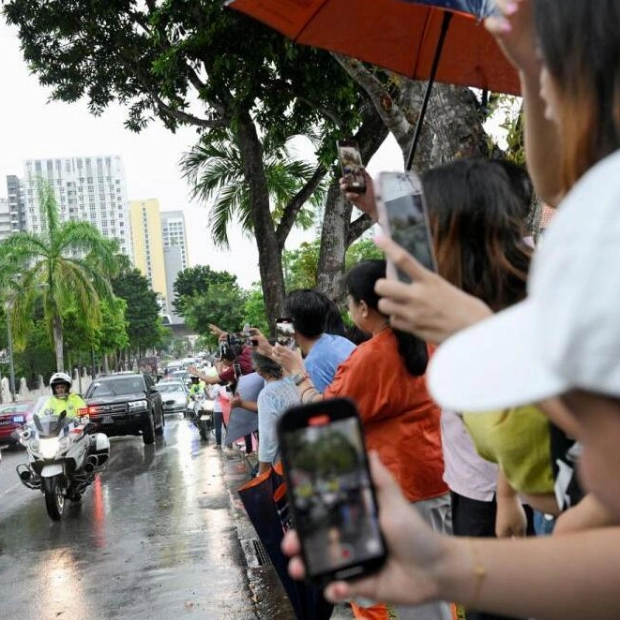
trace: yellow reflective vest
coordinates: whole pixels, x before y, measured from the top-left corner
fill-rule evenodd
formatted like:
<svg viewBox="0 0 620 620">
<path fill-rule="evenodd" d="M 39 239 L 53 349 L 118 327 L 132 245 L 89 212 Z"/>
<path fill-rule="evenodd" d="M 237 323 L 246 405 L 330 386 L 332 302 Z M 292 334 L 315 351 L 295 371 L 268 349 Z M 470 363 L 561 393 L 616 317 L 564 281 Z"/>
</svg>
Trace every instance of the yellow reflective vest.
<svg viewBox="0 0 620 620">
<path fill-rule="evenodd" d="M 43 410 L 51 410 L 54 415 L 59 415 L 65 410 L 67 417 L 78 417 L 86 414 L 87 405 L 83 399 L 78 394 L 70 393 L 69 394 L 67 399 L 61 399 L 54 396 L 51 396 L 45 404 Z"/>
</svg>

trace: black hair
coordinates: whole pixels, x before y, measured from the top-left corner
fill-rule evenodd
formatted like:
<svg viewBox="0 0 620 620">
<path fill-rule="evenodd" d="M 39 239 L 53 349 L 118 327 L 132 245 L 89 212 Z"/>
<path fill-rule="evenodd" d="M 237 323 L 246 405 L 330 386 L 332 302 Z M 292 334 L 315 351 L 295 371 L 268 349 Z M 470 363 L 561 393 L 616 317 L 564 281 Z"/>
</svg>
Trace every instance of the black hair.
<svg viewBox="0 0 620 620">
<path fill-rule="evenodd" d="M 422 177 L 439 274 L 451 283 L 488 304 L 496 312 L 522 300 L 526 294 L 526 282 L 532 251 L 523 239 L 526 232 L 523 218 L 526 193 L 515 193 L 515 185 L 509 178 L 506 165 L 481 159 L 455 161 L 426 171 Z"/>
<path fill-rule="evenodd" d="M 330 300 L 324 295 L 312 289 L 300 289 L 292 291 L 288 294 L 285 300 L 285 311 L 287 315 L 292 321 L 294 329 L 303 336 L 309 338 L 314 338 L 318 337 L 325 332 L 326 320 L 331 310 L 330 305 Z"/>
<path fill-rule="evenodd" d="M 344 322 L 339 308 L 335 301 L 322 293 L 318 293 L 323 296 L 328 306 L 327 316 L 326 317 L 324 331 L 327 334 L 335 335 L 345 337 L 347 336 L 347 329 Z"/>
<path fill-rule="evenodd" d="M 376 281 L 386 276 L 386 264 L 385 260 L 374 259 L 362 261 L 350 269 L 346 275 L 345 282 L 348 294 L 358 303 L 364 301 L 368 307 L 378 312 L 379 297 L 374 289 Z M 425 373 L 429 358 L 427 345 L 424 341 L 413 335 L 394 329 L 398 344 L 399 353 L 409 374 L 416 376 L 421 376 Z"/>
<path fill-rule="evenodd" d="M 523 166 L 509 160 L 503 159 L 493 160 L 493 163 L 499 166 L 503 169 L 507 176 L 515 196 L 519 200 L 519 204 L 523 210 L 521 216 L 522 221 L 526 221 L 529 216 L 530 212 L 535 201 L 535 193 L 533 183 L 527 169 Z"/>
</svg>

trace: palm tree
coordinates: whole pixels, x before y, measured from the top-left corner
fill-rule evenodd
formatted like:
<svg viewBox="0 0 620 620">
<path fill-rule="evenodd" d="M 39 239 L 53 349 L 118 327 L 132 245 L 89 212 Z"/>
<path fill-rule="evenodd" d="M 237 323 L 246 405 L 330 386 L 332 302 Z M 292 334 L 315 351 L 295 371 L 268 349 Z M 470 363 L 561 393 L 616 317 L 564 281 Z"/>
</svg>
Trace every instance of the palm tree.
<svg viewBox="0 0 620 620">
<path fill-rule="evenodd" d="M 63 340 L 63 312 L 70 307 L 76 308 L 87 326 L 94 329 L 101 322 L 100 298 L 113 295 L 109 279 L 115 273 L 117 244 L 107 239 L 90 223 L 81 221 L 61 222 L 57 203 L 52 188 L 46 183 L 40 182 L 38 194 L 43 224 L 42 233 L 21 232 L 11 235 L 0 247 L 0 261 L 8 261 L 11 265 L 20 265 L 19 288 L 12 293 L 11 321 L 16 349 L 24 347 L 35 303 L 40 298 L 42 305 L 43 313 L 55 351 L 57 371 L 64 370 Z"/>
<path fill-rule="evenodd" d="M 248 234 L 253 234 L 253 228 L 249 189 L 244 177 L 243 158 L 230 136 L 228 140 L 216 141 L 203 140 L 181 158 L 182 175 L 190 182 L 192 197 L 207 203 L 214 199 L 209 216 L 209 225 L 213 242 L 219 247 L 229 248 L 228 227 L 237 217 L 243 231 Z M 307 183 L 316 171 L 316 165 L 299 158 L 289 144 L 269 149 L 264 161 L 265 172 L 272 206 L 272 217 L 277 225 L 287 204 Z M 296 224 L 307 230 L 316 220 L 315 209 L 323 205 L 326 193 L 326 184 L 320 184 L 307 203 L 314 209 L 302 208 L 296 219 Z"/>
</svg>

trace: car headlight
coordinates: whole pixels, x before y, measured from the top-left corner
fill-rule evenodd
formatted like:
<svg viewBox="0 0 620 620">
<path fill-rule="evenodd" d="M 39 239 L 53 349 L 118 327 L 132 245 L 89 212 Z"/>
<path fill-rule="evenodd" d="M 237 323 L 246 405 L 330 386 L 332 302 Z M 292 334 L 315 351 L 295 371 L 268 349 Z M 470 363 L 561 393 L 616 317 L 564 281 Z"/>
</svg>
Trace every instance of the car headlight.
<svg viewBox="0 0 620 620">
<path fill-rule="evenodd" d="M 128 405 L 129 410 L 139 410 L 146 409 L 148 406 L 148 401 L 144 400 L 139 400 L 137 401 L 129 402 Z"/>
<path fill-rule="evenodd" d="M 39 449 L 41 454 L 45 459 L 49 459 L 53 458 L 56 454 L 58 450 L 59 446 L 59 438 L 44 438 L 39 441 Z"/>
</svg>

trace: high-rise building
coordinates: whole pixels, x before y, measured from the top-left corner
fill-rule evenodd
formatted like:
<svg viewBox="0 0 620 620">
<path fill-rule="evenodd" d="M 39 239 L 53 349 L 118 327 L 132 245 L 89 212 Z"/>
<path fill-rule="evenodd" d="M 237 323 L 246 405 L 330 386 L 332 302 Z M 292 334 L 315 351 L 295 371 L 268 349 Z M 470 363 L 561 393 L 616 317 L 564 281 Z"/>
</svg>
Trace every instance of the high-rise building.
<svg viewBox="0 0 620 620">
<path fill-rule="evenodd" d="M 121 251 L 133 261 L 133 253 L 125 177 L 122 162 L 120 156 L 94 156 L 50 159 L 34 159 L 26 161 L 24 182 L 25 216 L 26 229 L 33 232 L 41 232 L 42 226 L 38 195 L 41 180 L 47 182 L 53 189 L 57 200 L 62 221 L 78 220 L 92 223 L 105 237 L 118 240 Z"/>
<path fill-rule="evenodd" d="M 12 232 L 11 222 L 11 218 L 8 200 L 4 198 L 0 198 L 0 241 L 6 239 Z"/>
<path fill-rule="evenodd" d="M 174 289 L 174 284 L 179 273 L 184 270 L 183 263 L 183 258 L 181 246 L 177 245 L 172 245 L 164 249 L 164 260 L 167 285 L 167 315 L 169 323 L 173 325 L 183 323 L 183 318 L 175 312 L 172 304 L 175 298 Z"/>
<path fill-rule="evenodd" d="M 175 247 L 179 247 L 181 252 L 182 270 L 186 269 L 189 265 L 185 221 L 183 211 L 167 211 L 161 213 L 162 223 L 162 231 L 164 248 Z"/>
<path fill-rule="evenodd" d="M 8 205 L 11 222 L 11 232 L 26 231 L 26 219 L 23 182 L 15 175 L 8 175 L 6 178 L 7 185 Z"/>
<path fill-rule="evenodd" d="M 159 203 L 157 199 L 145 199 L 147 200 L 130 201 L 129 207 L 134 255 L 134 264 L 148 280 L 152 289 L 162 297 L 165 304 L 167 296 L 166 274 L 164 264 L 164 253 L 162 237 L 162 226 Z"/>
</svg>

